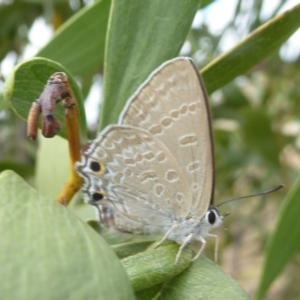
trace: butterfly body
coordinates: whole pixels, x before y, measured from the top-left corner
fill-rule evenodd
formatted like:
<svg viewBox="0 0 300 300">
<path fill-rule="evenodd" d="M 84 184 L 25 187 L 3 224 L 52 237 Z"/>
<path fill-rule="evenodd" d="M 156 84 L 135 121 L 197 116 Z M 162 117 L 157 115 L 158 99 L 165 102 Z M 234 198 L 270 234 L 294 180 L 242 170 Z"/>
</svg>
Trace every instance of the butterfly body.
<svg viewBox="0 0 300 300">
<path fill-rule="evenodd" d="M 83 194 L 86 201 L 98 207 L 101 223 L 136 234 L 160 234 L 164 236 L 162 240 L 169 239 L 181 244 L 176 260 L 178 259 L 183 248 L 192 240 L 199 240 L 203 244 L 196 257 L 200 256 L 205 244 L 205 237 L 214 236 L 208 232 L 222 223 L 222 218 L 216 209 L 212 208 L 214 185 L 214 164 L 210 114 L 205 89 L 200 76 L 192 61 L 187 58 L 177 58 L 167 62 L 153 72 L 145 82 L 128 101 L 120 116 L 118 125 L 111 125 L 105 128 L 82 156 L 82 161 L 76 164 L 77 171 L 84 179 Z"/>
</svg>

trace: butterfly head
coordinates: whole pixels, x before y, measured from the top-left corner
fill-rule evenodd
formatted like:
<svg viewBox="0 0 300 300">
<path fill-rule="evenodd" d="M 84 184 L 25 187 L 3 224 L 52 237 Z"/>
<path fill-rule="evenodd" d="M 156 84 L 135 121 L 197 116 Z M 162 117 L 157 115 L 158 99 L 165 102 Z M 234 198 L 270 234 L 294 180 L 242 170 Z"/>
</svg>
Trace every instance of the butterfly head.
<svg viewBox="0 0 300 300">
<path fill-rule="evenodd" d="M 217 208 L 215 207 L 210 207 L 206 213 L 205 215 L 205 219 L 206 223 L 210 225 L 211 229 L 219 227 L 222 223 L 223 225 L 223 220 L 226 215 L 225 216 L 221 216 Z"/>
</svg>

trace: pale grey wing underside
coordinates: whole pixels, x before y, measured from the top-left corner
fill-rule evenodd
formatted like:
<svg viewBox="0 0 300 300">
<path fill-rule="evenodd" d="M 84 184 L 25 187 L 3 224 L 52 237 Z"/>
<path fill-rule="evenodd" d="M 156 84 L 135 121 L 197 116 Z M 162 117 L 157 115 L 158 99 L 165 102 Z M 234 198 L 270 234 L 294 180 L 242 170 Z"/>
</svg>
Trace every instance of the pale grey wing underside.
<svg viewBox="0 0 300 300">
<path fill-rule="evenodd" d="M 142 129 L 130 126 L 122 126 L 114 125 L 106 128 L 98 137 L 82 157 L 82 161 L 76 164 L 77 172 L 84 178 L 83 193 L 87 201 L 99 199 L 99 204 L 112 209 L 116 214 L 116 223 L 123 222 L 120 227 L 125 230 L 125 226 L 139 228 L 144 227 L 143 232 L 147 231 L 147 224 L 153 228 L 157 225 L 168 227 L 173 220 L 186 217 L 191 209 L 192 197 L 187 180 L 176 160 L 167 148 L 153 135 Z M 93 163 L 99 164 L 99 168 L 93 171 Z M 99 194 L 103 196 L 100 201 Z"/>
<path fill-rule="evenodd" d="M 151 234 L 160 233 L 166 228 L 170 228 L 172 225 L 172 220 L 163 220 L 163 224 L 159 224 L 159 228 L 148 223 L 137 221 L 129 216 L 123 213 L 121 213 L 111 207 L 111 203 L 107 205 L 101 204 L 95 205 L 97 209 L 99 218 L 101 224 L 108 228 L 116 228 L 123 232 L 127 232 L 137 234 Z"/>
<path fill-rule="evenodd" d="M 202 217 L 206 212 L 213 197 L 214 181 L 214 172 L 213 149 L 210 119 L 209 111 L 205 89 L 199 74 L 196 68 L 191 60 L 187 58 L 177 58 L 164 64 L 150 75 L 148 79 L 129 100 L 120 117 L 118 124 L 131 125 L 145 129 L 160 139 L 173 155 L 187 178 L 192 194 L 192 213 L 198 217 Z"/>
</svg>

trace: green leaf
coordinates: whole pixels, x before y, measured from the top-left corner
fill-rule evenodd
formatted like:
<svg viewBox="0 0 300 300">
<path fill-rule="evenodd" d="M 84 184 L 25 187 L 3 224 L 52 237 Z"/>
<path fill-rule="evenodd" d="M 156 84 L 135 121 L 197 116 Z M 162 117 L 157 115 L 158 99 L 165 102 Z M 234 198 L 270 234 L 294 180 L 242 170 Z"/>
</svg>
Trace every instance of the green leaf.
<svg viewBox="0 0 300 300">
<path fill-rule="evenodd" d="M 125 299 L 134 299 L 132 289 L 122 266 L 116 256 L 110 248 L 96 232 L 74 215 L 65 207 L 54 201 L 39 194 L 12 171 L 5 171 L 0 176 L 0 241 L 1 245 L 0 260 L 0 295 L 1 299 Z"/>
<path fill-rule="evenodd" d="M 4 96 L 11 106 L 15 113 L 25 120 L 27 120 L 28 114 L 32 104 L 32 102 L 39 98 L 50 76 L 56 72 L 65 72 L 68 76 L 69 81 L 77 101 L 79 112 L 79 122 L 81 139 L 82 143 L 86 142 L 86 123 L 82 96 L 78 86 L 70 72 L 61 65 L 48 59 L 40 58 L 33 58 L 15 67 L 13 71 L 7 79 L 3 88 L 3 92 Z M 64 117 L 64 110 L 61 105 L 57 105 L 56 115 L 58 120 L 61 122 L 61 129 L 58 134 L 63 137 L 66 137 L 66 133 Z"/>
<path fill-rule="evenodd" d="M 159 293 L 161 289 L 163 284 L 159 284 L 157 285 L 156 285 L 147 289 L 142 290 L 135 293 L 136 299 L 137 300 L 152 300 L 156 299 L 155 296 Z"/>
<path fill-rule="evenodd" d="M 122 260 L 123 264 L 130 279 L 133 287 L 135 291 L 138 291 L 149 288 L 165 281 L 179 274 L 190 265 L 192 256 L 192 251 L 188 249 L 184 249 L 176 266 L 174 263 L 179 246 L 175 244 L 166 245 L 161 246 L 156 249 L 152 249 L 126 258 Z"/>
<path fill-rule="evenodd" d="M 147 241 L 131 242 L 124 243 L 113 245 L 112 248 L 115 252 L 119 258 L 124 258 L 141 252 L 146 250 L 153 242 L 154 241 L 149 241 L 145 240 Z"/>
<path fill-rule="evenodd" d="M 162 63 L 167 60 L 177 56 L 186 38 L 199 4 L 199 0 L 188 0 L 184 1 L 178 0 L 145 0 L 141 1 L 131 0 L 126 1 L 114 1 L 112 7 L 109 25 L 109 30 L 106 48 L 105 66 L 104 95 L 101 118 L 101 128 L 110 123 L 116 123 L 120 112 L 124 106 L 125 103 L 142 82 L 147 78 L 152 71 Z"/>
<path fill-rule="evenodd" d="M 185 249 L 182 254 L 177 265 L 175 267 L 174 262 L 179 246 L 175 244 L 161 246 L 156 249 L 152 249 L 126 258 L 122 260 L 124 266 L 131 281 L 135 291 L 145 291 L 138 293 L 143 299 L 147 289 L 152 292 L 155 292 L 157 285 L 166 281 L 162 289 L 160 299 L 224 299 L 224 294 L 229 299 L 249 299 L 244 290 L 233 279 L 214 263 L 202 256 L 195 262 L 190 262 L 193 255 L 191 250 Z"/>
<path fill-rule="evenodd" d="M 0 94 L 0 111 L 8 109 L 8 104 L 5 100 L 3 95 L 1 91 Z"/>
<path fill-rule="evenodd" d="M 239 75 L 243 74 L 267 57 L 281 46 L 300 26 L 300 3 L 292 9 L 271 20 L 254 31 L 232 49 L 217 58 L 201 70 L 206 87 L 209 94 L 225 85 Z"/>
<path fill-rule="evenodd" d="M 60 63 L 71 72 L 75 75 L 81 74 L 91 69 L 95 70 L 103 64 L 105 43 L 108 19 L 110 7 L 110 0 L 95 1 L 95 3 L 82 9 L 60 27 L 51 40 L 45 47 L 38 52 L 37 56 L 45 57 Z"/>
<path fill-rule="evenodd" d="M 70 173 L 70 163 L 68 157 L 68 144 L 66 140 L 59 137 L 55 137 L 51 139 L 47 139 L 42 137 L 41 133 L 39 131 L 38 139 L 39 145 L 36 158 L 35 171 L 35 186 L 39 192 L 55 200 L 59 194 L 62 190 L 66 183 Z"/>
<path fill-rule="evenodd" d="M 165 283 L 158 299 L 165 300 L 183 300 L 181 299 L 190 300 L 199 299 L 221 300 L 225 299 L 236 300 L 250 299 L 241 286 L 219 267 L 209 260 L 202 256 L 200 258 L 191 264 L 191 266 L 182 273 Z"/>
<path fill-rule="evenodd" d="M 267 244 L 266 257 L 258 290 L 257 289 L 256 299 L 263 299 L 266 292 L 272 283 L 280 273 L 281 273 L 288 262 L 298 250 L 300 246 L 300 224 L 299 220 L 300 208 L 300 177 L 291 189 L 283 203 L 278 222 L 274 231 Z"/>
</svg>

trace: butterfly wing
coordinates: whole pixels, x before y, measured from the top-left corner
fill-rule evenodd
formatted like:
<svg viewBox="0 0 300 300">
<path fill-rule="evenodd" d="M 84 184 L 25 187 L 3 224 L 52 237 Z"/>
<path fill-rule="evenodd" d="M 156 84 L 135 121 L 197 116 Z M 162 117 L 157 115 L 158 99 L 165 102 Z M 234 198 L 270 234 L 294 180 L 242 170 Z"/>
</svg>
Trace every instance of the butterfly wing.
<svg viewBox="0 0 300 300">
<path fill-rule="evenodd" d="M 130 126 L 120 126 L 114 125 L 106 128 L 92 144 L 83 156 L 81 162 L 76 164 L 77 173 L 84 178 L 83 193 L 85 198 L 88 202 L 101 205 L 102 212 L 115 213 L 115 224 L 121 229 L 134 232 L 141 229 L 145 234 L 149 228 L 154 228 L 164 226 L 168 229 L 173 220 L 186 217 L 191 209 L 191 194 L 189 185 L 180 167 L 171 152 L 164 146 L 162 142 L 150 133 L 142 129 Z"/>
<path fill-rule="evenodd" d="M 187 58 L 178 58 L 169 61 L 153 72 L 145 82 L 129 100 L 120 117 L 119 124 L 130 125 L 145 129 L 158 138 L 169 150 L 173 155 L 187 178 L 192 192 L 192 203 L 191 212 L 201 218 L 207 210 L 210 203 L 212 204 L 214 187 L 214 170 L 213 147 L 210 115 L 206 93 L 204 85 L 198 71 L 192 61 Z"/>
</svg>

